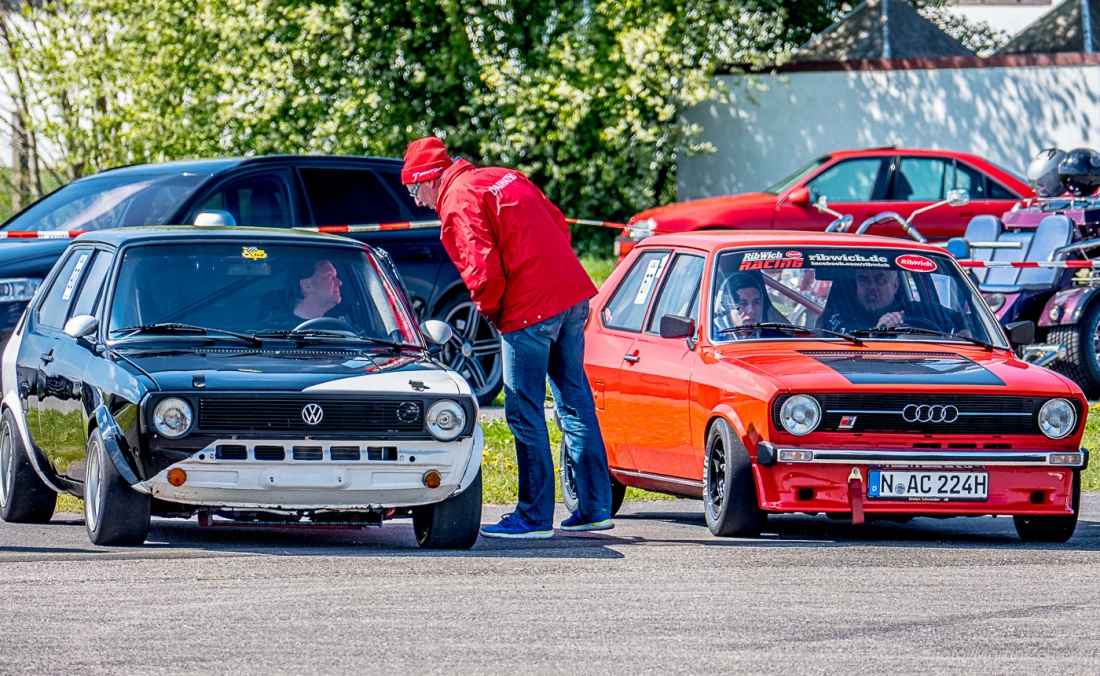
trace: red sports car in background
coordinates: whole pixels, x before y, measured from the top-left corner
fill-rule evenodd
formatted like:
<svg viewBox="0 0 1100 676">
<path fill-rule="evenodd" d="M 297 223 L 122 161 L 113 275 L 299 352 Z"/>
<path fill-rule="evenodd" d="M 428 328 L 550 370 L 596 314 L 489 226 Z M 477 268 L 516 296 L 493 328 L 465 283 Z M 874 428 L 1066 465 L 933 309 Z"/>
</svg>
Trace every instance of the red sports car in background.
<svg viewBox="0 0 1100 676">
<path fill-rule="evenodd" d="M 1035 196 L 1025 180 L 975 155 L 950 151 L 890 148 L 835 151 L 816 159 L 762 192 L 722 196 L 677 203 L 646 210 L 634 216 L 615 244 L 620 260 L 638 240 L 653 234 L 724 228 L 735 229 L 823 230 L 835 218 L 814 208 L 814 203 L 823 196 L 833 210 L 852 215 L 856 224 L 875 214 L 892 210 L 907 215 L 916 209 L 945 199 L 949 189 L 968 189 L 971 203 L 962 209 L 932 211 L 921 219 L 920 231 L 934 241 L 962 235 L 971 218 L 980 214 L 1001 215 L 1023 197 Z M 897 226 L 877 229 L 876 234 L 904 236 Z"/>
</svg>

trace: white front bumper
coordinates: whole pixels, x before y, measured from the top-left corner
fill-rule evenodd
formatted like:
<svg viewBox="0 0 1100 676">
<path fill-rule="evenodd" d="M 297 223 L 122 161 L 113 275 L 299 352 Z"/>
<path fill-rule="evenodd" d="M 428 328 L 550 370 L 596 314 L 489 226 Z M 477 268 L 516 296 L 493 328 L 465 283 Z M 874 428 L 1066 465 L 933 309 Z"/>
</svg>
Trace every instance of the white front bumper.
<svg viewBox="0 0 1100 676">
<path fill-rule="evenodd" d="M 358 461 L 331 461 L 330 446 L 369 445 L 364 442 L 331 441 L 307 443 L 324 447 L 323 460 L 293 460 L 269 461 L 253 459 L 255 445 L 282 445 L 289 449 L 302 440 L 220 440 L 134 487 L 161 500 L 193 506 L 255 509 L 296 510 L 337 509 L 343 510 L 406 507 L 438 503 L 470 484 L 480 463 L 484 445 L 481 429 L 477 426 L 472 437 L 456 442 L 419 441 L 375 442 L 398 447 L 398 459 L 391 461 Z M 219 444 L 245 445 L 249 447 L 248 460 L 218 460 L 214 451 Z M 433 490 L 423 484 L 424 474 L 430 470 L 440 472 L 442 484 Z M 186 472 L 186 481 L 178 487 L 168 483 L 168 472 L 177 468 Z"/>
</svg>

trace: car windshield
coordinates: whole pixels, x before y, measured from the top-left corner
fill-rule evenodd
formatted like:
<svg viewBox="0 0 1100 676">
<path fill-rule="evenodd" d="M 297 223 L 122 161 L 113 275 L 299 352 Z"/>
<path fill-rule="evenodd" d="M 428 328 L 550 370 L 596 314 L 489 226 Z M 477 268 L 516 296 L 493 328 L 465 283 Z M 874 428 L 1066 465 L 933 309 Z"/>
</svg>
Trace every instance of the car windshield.
<svg viewBox="0 0 1100 676">
<path fill-rule="evenodd" d="M 117 227 L 165 224 L 183 201 L 209 176 L 194 174 L 159 174 L 151 175 L 106 176 L 73 182 L 57 190 L 7 221 L 0 229 L 11 231 L 93 231 Z"/>
<path fill-rule="evenodd" d="M 118 339 L 169 335 L 176 339 L 197 334 L 214 337 L 229 332 L 273 338 L 313 336 L 316 340 L 365 340 L 422 346 L 421 338 L 399 292 L 372 253 L 364 249 L 310 245 L 302 242 L 274 243 L 259 238 L 253 243 L 140 244 L 126 249 L 116 278 L 109 316 L 109 338 Z"/>
<path fill-rule="evenodd" d="M 766 247 L 722 251 L 716 259 L 711 294 L 711 336 L 717 342 L 752 339 L 800 339 L 829 337 L 829 333 L 875 339 L 951 341 L 978 343 L 1004 348 L 1008 346 L 998 324 L 980 296 L 949 255 L 922 251 L 912 254 L 888 248 Z"/>
<path fill-rule="evenodd" d="M 796 171 L 780 181 L 763 190 L 764 193 L 778 195 L 787 190 L 800 181 L 807 175 L 822 165 L 830 160 L 830 156 L 824 156 L 814 160 L 803 166 Z"/>
</svg>

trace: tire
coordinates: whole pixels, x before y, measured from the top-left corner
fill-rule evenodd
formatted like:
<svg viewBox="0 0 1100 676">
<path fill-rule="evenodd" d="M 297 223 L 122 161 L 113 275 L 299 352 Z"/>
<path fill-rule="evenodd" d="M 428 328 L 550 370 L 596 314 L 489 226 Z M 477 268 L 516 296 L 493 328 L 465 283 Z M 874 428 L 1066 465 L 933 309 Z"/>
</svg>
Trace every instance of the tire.
<svg viewBox="0 0 1100 676">
<path fill-rule="evenodd" d="M 442 361 L 465 377 L 470 383 L 480 406 L 489 406 L 504 387 L 501 335 L 496 327 L 479 313 L 467 294 L 463 294 L 448 302 L 437 314 L 435 318 L 447 322 L 454 331 L 452 339 L 442 346 Z"/>
<path fill-rule="evenodd" d="M 56 505 L 57 493 L 44 483 L 35 471 L 19 434 L 14 417 L 10 410 L 5 409 L 0 420 L 0 518 L 9 523 L 45 523 L 51 520 Z"/>
<path fill-rule="evenodd" d="M 482 475 L 480 469 L 472 484 L 461 493 L 436 504 L 413 508 L 413 523 L 416 539 L 419 546 L 426 549 L 470 549 L 477 540 L 481 523 L 482 501 Z"/>
<path fill-rule="evenodd" d="M 1026 542 L 1053 543 L 1063 543 L 1069 540 L 1074 533 L 1077 524 L 1080 507 L 1080 472 L 1075 470 L 1072 485 L 1072 495 L 1073 515 L 1044 516 L 1014 515 L 1014 523 L 1019 537 Z"/>
<path fill-rule="evenodd" d="M 704 472 L 704 508 L 707 524 L 713 534 L 722 537 L 751 537 L 759 535 L 766 520 L 766 513 L 759 507 L 756 488 L 749 456 L 744 446 L 724 419 L 719 419 L 714 422 L 707 436 Z"/>
<path fill-rule="evenodd" d="M 1094 398 L 1100 395 L 1100 301 L 1093 301 L 1088 308 L 1077 325 L 1051 327 L 1048 333 L 1048 343 L 1065 345 L 1066 353 L 1062 359 L 1056 360 L 1049 365 L 1051 369 L 1066 376 L 1075 381 L 1089 398 Z"/>
<path fill-rule="evenodd" d="M 102 546 L 132 546 L 144 543 L 150 527 L 151 497 L 135 490 L 123 480 L 107 453 L 104 440 L 97 427 L 92 432 L 87 443 L 84 507 L 87 532 L 92 543 Z"/>
<path fill-rule="evenodd" d="M 559 447 L 559 475 L 563 504 L 568 512 L 575 513 L 579 507 L 579 499 L 577 495 L 572 462 L 568 450 L 566 438 L 563 433 Z M 625 498 L 626 486 L 621 483 L 613 476 L 609 476 L 611 487 L 612 500 L 611 507 L 611 516 L 617 515 L 620 510 Z M 562 429 L 560 418 L 555 411 L 555 421 L 560 431 Z"/>
</svg>

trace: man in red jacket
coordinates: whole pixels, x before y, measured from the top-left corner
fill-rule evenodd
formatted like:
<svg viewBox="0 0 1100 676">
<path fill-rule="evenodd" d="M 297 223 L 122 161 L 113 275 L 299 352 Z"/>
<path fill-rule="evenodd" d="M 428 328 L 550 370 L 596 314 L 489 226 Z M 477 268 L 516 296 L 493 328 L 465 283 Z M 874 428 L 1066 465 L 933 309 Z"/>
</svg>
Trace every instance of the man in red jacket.
<svg viewBox="0 0 1100 676">
<path fill-rule="evenodd" d="M 602 530 L 612 528 L 610 482 L 605 449 L 596 416 L 593 397 L 583 370 L 584 328 L 589 312 L 588 301 L 597 291 L 570 246 L 570 232 L 561 211 L 520 172 L 498 167 L 476 168 L 462 159 L 452 160 L 439 138 L 425 137 L 410 144 L 401 178 L 418 204 L 437 210 L 442 221 L 441 240 L 466 284 L 477 309 L 502 332 L 506 417 L 516 442 L 520 497 L 515 511 L 495 525 L 480 529 L 485 537 L 544 538 L 552 537 L 555 475 L 544 411 L 546 381 L 548 375 L 575 472 L 579 509 L 561 523 L 562 530 Z"/>
</svg>

